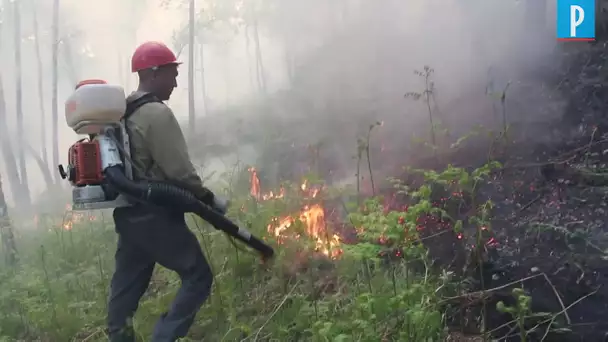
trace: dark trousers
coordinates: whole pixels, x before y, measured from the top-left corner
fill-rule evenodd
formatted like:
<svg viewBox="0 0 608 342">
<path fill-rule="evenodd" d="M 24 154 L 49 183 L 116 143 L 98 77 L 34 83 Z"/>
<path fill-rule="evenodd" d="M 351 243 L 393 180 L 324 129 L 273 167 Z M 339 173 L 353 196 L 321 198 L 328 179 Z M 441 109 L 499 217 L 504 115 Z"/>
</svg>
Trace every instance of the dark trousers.
<svg viewBox="0 0 608 342">
<path fill-rule="evenodd" d="M 152 339 L 153 342 L 172 342 L 179 338 L 186 336 L 198 311 L 210 294 L 213 278 L 210 267 L 205 258 L 196 237 L 187 227 L 183 214 L 171 214 L 160 209 L 140 206 L 114 209 L 114 217 L 116 229 L 119 236 L 115 259 L 115 271 L 112 278 L 109 300 L 107 322 L 111 342 L 130 342 L 135 341 L 133 329 L 130 323 L 142 296 L 148 287 L 156 263 L 176 272 L 181 279 L 182 284 L 168 312 L 162 315 L 155 326 Z"/>
</svg>

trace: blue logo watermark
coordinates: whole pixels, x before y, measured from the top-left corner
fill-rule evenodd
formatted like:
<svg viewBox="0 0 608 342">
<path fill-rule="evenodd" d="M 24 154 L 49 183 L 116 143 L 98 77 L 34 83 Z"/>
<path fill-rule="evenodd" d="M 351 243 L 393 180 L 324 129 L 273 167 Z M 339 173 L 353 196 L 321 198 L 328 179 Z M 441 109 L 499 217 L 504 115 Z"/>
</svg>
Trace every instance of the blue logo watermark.
<svg viewBox="0 0 608 342">
<path fill-rule="evenodd" d="M 591 41 L 595 40 L 595 0 L 557 0 L 557 40 L 583 41 Z"/>
</svg>

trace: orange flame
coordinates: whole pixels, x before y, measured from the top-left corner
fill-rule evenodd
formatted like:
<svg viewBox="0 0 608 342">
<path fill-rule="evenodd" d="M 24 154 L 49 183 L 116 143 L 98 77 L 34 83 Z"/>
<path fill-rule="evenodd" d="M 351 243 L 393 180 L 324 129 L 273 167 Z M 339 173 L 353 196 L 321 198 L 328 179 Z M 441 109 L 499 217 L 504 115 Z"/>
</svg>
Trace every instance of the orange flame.
<svg viewBox="0 0 608 342">
<path fill-rule="evenodd" d="M 284 242 L 289 234 L 290 230 L 297 218 L 306 226 L 306 233 L 315 243 L 315 250 L 332 258 L 336 258 L 344 252 L 339 248 L 341 241 L 339 236 L 335 234 L 329 234 L 326 225 L 325 212 L 323 207 L 319 204 L 315 204 L 305 206 L 300 213 L 280 218 L 274 218 L 268 226 L 268 232 L 274 235 L 280 243 Z M 255 168 L 251 167 L 247 170 L 251 173 L 250 182 L 250 194 L 257 200 L 268 200 L 272 199 L 283 198 L 285 194 L 285 189 L 281 188 L 276 194 L 271 191 L 265 194 L 261 193 L 260 186 L 260 181 Z M 304 196 L 311 199 L 317 197 L 321 190 L 321 187 L 310 187 L 306 179 L 300 186 Z M 301 238 L 297 234 L 295 238 Z"/>
<path fill-rule="evenodd" d="M 320 204 L 306 205 L 298 214 L 287 216 L 280 218 L 274 218 L 268 226 L 268 232 L 276 237 L 278 242 L 282 243 L 287 239 L 290 229 L 296 221 L 297 217 L 306 227 L 306 233 L 315 243 L 315 251 L 322 253 L 334 259 L 343 253 L 340 247 L 340 236 L 328 233 L 325 217 L 325 211 Z M 273 199 L 282 198 L 285 194 L 285 190 L 282 186 L 278 193 L 269 192 L 265 194 L 261 192 L 260 185 L 260 180 L 256 169 L 251 166 L 248 170 L 251 175 L 250 182 L 250 193 L 252 197 L 259 201 L 264 201 Z M 305 197 L 311 199 L 317 197 L 322 188 L 318 187 L 310 187 L 306 179 L 300 186 Z M 295 238 L 301 238 L 297 234 Z"/>
<path fill-rule="evenodd" d="M 307 193 L 308 197 L 312 198 L 316 198 L 319 193 L 321 189 L 322 188 L 315 188 L 309 189 L 308 186 L 308 181 L 306 180 L 304 180 L 300 187 L 302 191 Z"/>
<path fill-rule="evenodd" d="M 72 210 L 72 204 L 66 204 L 66 214 L 62 226 L 63 230 L 71 230 L 75 223 L 79 223 L 85 221 L 93 222 L 97 221 L 97 216 L 91 213 L 78 212 Z"/>
<path fill-rule="evenodd" d="M 315 241 L 315 250 L 324 254 L 332 258 L 336 258 L 344 252 L 339 248 L 341 241 L 340 237 L 336 234 L 329 235 L 326 225 L 325 212 L 321 205 L 316 204 L 311 206 L 305 206 L 300 213 L 298 219 L 305 225 L 307 235 Z M 278 219 L 274 219 L 272 223 L 268 225 L 268 231 L 278 238 L 279 242 L 285 239 L 290 227 L 295 223 L 296 219 L 292 215 Z M 299 238 L 301 236 L 295 236 Z"/>
<path fill-rule="evenodd" d="M 253 166 L 247 169 L 250 173 L 250 195 L 257 200 L 267 200 L 280 198 L 284 198 L 284 188 L 281 188 L 277 194 L 272 191 L 266 193 L 261 193 L 260 181 L 258 176 L 257 171 Z"/>
<path fill-rule="evenodd" d="M 260 199 L 260 182 L 259 178 L 257 174 L 257 170 L 253 167 L 251 167 L 247 169 L 250 173 L 250 192 L 251 196 L 258 200 Z"/>
</svg>

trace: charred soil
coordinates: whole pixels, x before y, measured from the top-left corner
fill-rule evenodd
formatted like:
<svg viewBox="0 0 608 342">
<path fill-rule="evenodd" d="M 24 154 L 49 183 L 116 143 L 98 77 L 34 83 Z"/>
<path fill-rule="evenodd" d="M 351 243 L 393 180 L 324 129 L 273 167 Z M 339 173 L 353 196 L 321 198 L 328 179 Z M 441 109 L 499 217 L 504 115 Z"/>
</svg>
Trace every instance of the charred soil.
<svg viewBox="0 0 608 342">
<path fill-rule="evenodd" d="M 603 68 L 606 58 L 602 46 L 593 46 L 567 53 L 559 75 L 554 84 L 569 101 L 562 121 L 541 124 L 535 129 L 510 129 L 507 137 L 498 138 L 493 149 L 487 149 L 488 144 L 471 143 L 449 154 L 412 162 L 416 167 L 439 170 L 449 164 L 470 168 L 480 166 L 489 159 L 499 160 L 502 166 L 489 181 L 479 188 L 479 197 L 493 201 L 491 232 L 487 235 L 482 258 L 478 257 L 479 249 L 471 246 L 469 237 L 476 234 L 465 227 L 462 239 L 453 232 L 436 236 L 442 227 L 431 229 L 423 234 L 432 238 L 432 242 L 426 244 L 439 265 L 455 265 L 454 270 L 469 280 L 467 288 L 449 299 L 453 330 L 467 334 L 477 334 L 482 323 L 492 336 L 502 341 L 522 341 L 521 328 L 525 327 L 526 341 L 602 341 L 608 339 L 608 324 L 605 318 L 608 314 L 608 239 L 606 223 L 608 187 L 608 121 L 605 115 L 608 94 L 604 85 L 607 74 Z M 531 299 L 531 314 L 522 325 L 511 315 L 497 310 L 497 303 L 514 304 L 513 287 L 521 287 Z M 459 217 L 466 217 L 468 209 L 460 207 Z M 540 143 L 539 132 L 544 132 L 547 142 Z M 460 255 L 459 262 L 454 263 L 455 250 Z"/>
</svg>

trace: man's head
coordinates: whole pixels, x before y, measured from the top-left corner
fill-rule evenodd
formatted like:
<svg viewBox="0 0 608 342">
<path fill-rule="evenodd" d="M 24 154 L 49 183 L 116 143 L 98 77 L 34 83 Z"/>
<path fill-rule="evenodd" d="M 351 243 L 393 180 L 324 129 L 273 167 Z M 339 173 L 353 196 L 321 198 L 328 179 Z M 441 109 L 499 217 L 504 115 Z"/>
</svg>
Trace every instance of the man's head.
<svg viewBox="0 0 608 342">
<path fill-rule="evenodd" d="M 176 79 L 178 75 L 178 65 L 182 63 L 177 62 L 176 57 L 172 51 L 164 44 L 157 42 L 146 42 L 138 47 L 135 51 L 132 58 L 132 72 L 137 72 L 139 77 L 139 89 L 143 91 L 154 93 L 160 100 L 164 101 L 169 99 L 173 90 L 177 85 Z"/>
<path fill-rule="evenodd" d="M 139 81 L 139 89 L 148 92 L 152 93 L 162 101 L 169 100 L 173 90 L 177 87 L 177 83 L 176 79 L 178 75 L 177 64 L 170 64 L 148 69 L 138 71 Z"/>
</svg>

